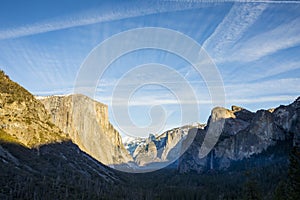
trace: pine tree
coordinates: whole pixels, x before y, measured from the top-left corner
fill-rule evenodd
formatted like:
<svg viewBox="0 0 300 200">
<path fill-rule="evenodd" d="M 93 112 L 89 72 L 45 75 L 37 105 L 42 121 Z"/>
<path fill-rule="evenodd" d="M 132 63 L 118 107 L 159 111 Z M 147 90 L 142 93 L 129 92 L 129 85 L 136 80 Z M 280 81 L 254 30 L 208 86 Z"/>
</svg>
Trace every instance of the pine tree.
<svg viewBox="0 0 300 200">
<path fill-rule="evenodd" d="M 289 174 L 288 181 L 288 199 L 291 200 L 299 200 L 300 198 L 300 147 L 295 146 L 292 150 L 290 156 L 290 162 L 288 176 Z"/>
<path fill-rule="evenodd" d="M 258 188 L 257 183 L 257 182 L 253 180 L 250 180 L 246 182 L 245 186 L 244 197 L 243 199 L 246 200 L 258 200 L 262 199 L 261 196 L 261 194 Z"/>
<path fill-rule="evenodd" d="M 244 183 L 243 194 L 242 199 L 245 200 L 258 200 L 262 199 L 261 196 L 261 194 L 258 187 L 257 183 L 254 179 L 252 175 L 252 173 L 256 174 L 256 171 L 246 171 L 245 174 L 246 178 L 246 182 Z"/>
<path fill-rule="evenodd" d="M 274 194 L 274 199 L 277 200 L 285 200 L 288 194 L 287 193 L 287 185 L 286 181 L 281 181 L 277 186 L 277 187 Z"/>
</svg>

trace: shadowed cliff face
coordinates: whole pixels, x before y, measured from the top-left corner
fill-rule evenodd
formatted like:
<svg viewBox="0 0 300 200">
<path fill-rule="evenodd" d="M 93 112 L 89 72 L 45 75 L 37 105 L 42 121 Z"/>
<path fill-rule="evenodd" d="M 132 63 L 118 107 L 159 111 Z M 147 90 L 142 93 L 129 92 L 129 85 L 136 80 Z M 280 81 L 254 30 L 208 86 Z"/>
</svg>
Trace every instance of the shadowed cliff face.
<svg viewBox="0 0 300 200">
<path fill-rule="evenodd" d="M 75 135 L 77 130 L 86 131 L 99 131 L 88 126 L 98 126 L 109 132 L 114 130 L 107 120 L 107 107 L 88 98 L 80 95 L 74 97 L 77 103 L 71 104 L 66 97 L 53 101 L 53 113 L 60 113 L 60 116 L 52 114 L 57 123 L 62 123 L 63 132 L 51 122 L 50 116 L 42 103 L 38 101 L 26 90 L 10 80 L 4 73 L 0 73 L 0 189 L 0 199 L 167 199 L 216 199 L 224 197 L 224 199 L 239 199 L 243 197 L 244 187 L 247 180 L 246 173 L 257 181 L 265 199 L 274 199 L 275 189 L 288 176 L 288 155 L 293 145 L 300 147 L 300 98 L 290 105 L 270 110 L 261 110 L 254 113 L 235 106 L 230 110 L 223 108 L 217 108 L 213 110 L 207 127 L 182 127 L 173 129 L 159 136 L 152 135 L 144 141 L 146 145 L 145 152 L 150 163 L 156 158 L 170 159 L 181 151 L 181 147 L 188 146 L 189 141 L 183 137 L 193 132 L 197 133 L 194 141 L 178 162 L 180 172 L 186 172 L 195 171 L 200 173 L 206 171 L 211 172 L 202 174 L 188 173 L 180 174 L 175 168 L 168 168 L 149 173 L 134 174 L 118 172 L 103 165 L 82 151 L 78 146 L 74 144 L 66 133 L 73 130 L 73 137 L 79 139 L 99 136 L 95 135 Z M 199 157 L 200 148 L 209 128 L 217 124 L 220 120 L 224 121 L 224 127 L 219 141 L 214 149 L 204 158 Z M 120 143 L 120 135 L 112 133 L 105 142 L 101 140 L 98 144 L 108 142 Z M 142 147 L 140 152 L 136 152 L 136 156 L 144 155 Z M 299 152 L 297 158 L 295 167 L 299 167 Z M 94 121 L 89 118 L 96 114 Z M 69 108 L 76 106 L 78 110 Z M 95 144 L 87 142 L 87 146 Z M 219 173 L 219 170 L 226 170 L 226 171 Z M 115 148 L 110 150 L 115 153 Z"/>
<path fill-rule="evenodd" d="M 278 108 L 266 110 L 259 110 L 256 112 L 251 112 L 243 108 L 236 106 L 232 106 L 231 110 L 221 107 L 217 107 L 213 109 L 207 123 L 208 124 L 205 128 L 201 127 L 193 131 L 197 127 L 183 127 L 175 128 L 164 133 L 159 136 L 150 135 L 148 139 L 141 139 L 133 140 L 125 144 L 131 153 L 136 163 L 141 166 L 173 160 L 182 152 L 183 146 L 189 146 L 187 151 L 183 154 L 179 160 L 178 168 L 180 172 L 184 172 L 195 171 L 199 173 L 209 170 L 226 170 L 235 162 L 243 160 L 262 153 L 270 147 L 275 146 L 282 141 L 289 144 L 292 139 L 294 144 L 300 146 L 300 97 L 294 102 L 287 106 L 279 106 Z M 186 137 L 195 132 L 197 132 L 196 136 L 192 144 L 184 145 Z M 210 134 L 217 137 L 216 144 L 211 140 L 206 141 L 205 137 Z M 207 149 L 209 153 L 205 154 L 203 150 Z M 220 132 L 220 137 L 214 132 Z"/>
<path fill-rule="evenodd" d="M 0 199 L 77 199 L 79 198 L 92 199 L 111 192 L 115 183 L 121 182 L 114 171 L 108 168 L 85 153 L 80 150 L 77 145 L 71 142 L 70 138 L 55 125 L 51 121 L 50 116 L 42 103 L 26 90 L 16 83 L 12 81 L 0 70 L 0 176 Z"/>
<path fill-rule="evenodd" d="M 132 160 L 132 158 L 124 147 L 120 136 L 110 123 L 108 117 L 108 110 L 107 106 L 82 95 L 70 95 L 68 96 L 53 96 L 40 99 L 52 117 L 52 122 L 60 128 L 64 133 L 68 134 L 72 141 L 76 144 L 83 150 L 99 161 L 107 165 L 126 163 Z"/>
<path fill-rule="evenodd" d="M 269 148 L 269 147 L 277 145 L 279 141 L 284 141 L 288 142 L 293 140 L 294 145 L 299 145 L 299 140 L 300 130 L 299 125 L 300 113 L 300 97 L 294 102 L 287 106 L 281 106 L 275 109 L 265 110 L 258 110 L 257 112 L 253 113 L 247 110 L 236 106 L 232 106 L 232 110 L 220 107 L 213 109 L 207 124 L 210 124 L 203 130 L 199 130 L 193 143 L 184 155 L 180 158 L 178 167 L 180 172 L 184 172 L 195 171 L 199 173 L 208 170 L 224 170 L 229 168 L 233 162 L 245 159 L 261 153 Z M 199 152 L 205 136 L 210 130 L 211 126 L 212 126 L 219 121 L 224 121 L 224 125 L 218 142 L 208 155 L 202 158 Z"/>
<path fill-rule="evenodd" d="M 273 113 L 274 114 L 275 122 L 282 129 L 286 132 L 291 133 L 293 137 L 293 140 L 294 146 L 300 147 L 300 97 L 298 97 L 293 103 L 287 106 L 282 105 L 275 109 Z"/>
</svg>

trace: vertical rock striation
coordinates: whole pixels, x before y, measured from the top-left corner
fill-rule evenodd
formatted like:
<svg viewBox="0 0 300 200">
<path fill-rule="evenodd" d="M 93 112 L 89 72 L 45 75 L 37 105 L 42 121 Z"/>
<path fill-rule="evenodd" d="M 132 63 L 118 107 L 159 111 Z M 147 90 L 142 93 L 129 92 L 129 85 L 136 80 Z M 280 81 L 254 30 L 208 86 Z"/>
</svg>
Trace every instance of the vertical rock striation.
<svg viewBox="0 0 300 200">
<path fill-rule="evenodd" d="M 139 166 L 143 166 L 148 165 L 152 163 L 171 163 L 177 160 L 180 156 L 187 148 L 187 146 L 191 143 L 195 135 L 191 133 L 197 131 L 190 131 L 196 128 L 202 128 L 205 126 L 201 124 L 195 124 L 193 125 L 188 125 L 172 129 L 165 132 L 157 136 L 150 134 L 148 138 L 143 139 L 139 138 L 135 141 L 130 142 L 125 144 L 132 153 L 134 160 Z"/>
<path fill-rule="evenodd" d="M 108 117 L 108 106 L 93 100 L 83 95 L 75 94 L 77 95 L 61 96 L 52 96 L 44 98 L 40 98 L 40 101 L 44 104 L 46 109 L 48 110 L 52 117 L 52 122 L 58 126 L 64 133 L 68 134 L 72 141 L 80 147 L 84 151 L 99 161 L 107 165 L 110 165 L 126 163 L 132 160 L 132 159 L 123 145 L 119 134 L 110 123 Z"/>
<path fill-rule="evenodd" d="M 286 106 L 279 106 L 278 108 L 266 110 L 259 110 L 254 113 L 237 106 L 232 106 L 231 110 L 219 107 L 213 109 L 205 130 L 198 130 L 198 132 L 193 143 L 179 161 L 179 171 L 182 172 L 195 171 L 199 173 L 204 171 L 213 169 L 220 170 L 224 170 L 230 167 L 232 162 L 241 160 L 263 152 L 263 151 L 268 149 L 269 147 L 277 145 L 279 141 L 289 141 L 293 140 L 294 145 L 299 145 L 300 131 L 300 98 L 299 98 L 291 104 Z M 200 156 L 200 151 L 205 135 L 209 132 L 211 124 L 211 120 L 215 123 L 222 120 L 224 123 L 219 140 L 207 156 L 203 157 Z"/>
</svg>

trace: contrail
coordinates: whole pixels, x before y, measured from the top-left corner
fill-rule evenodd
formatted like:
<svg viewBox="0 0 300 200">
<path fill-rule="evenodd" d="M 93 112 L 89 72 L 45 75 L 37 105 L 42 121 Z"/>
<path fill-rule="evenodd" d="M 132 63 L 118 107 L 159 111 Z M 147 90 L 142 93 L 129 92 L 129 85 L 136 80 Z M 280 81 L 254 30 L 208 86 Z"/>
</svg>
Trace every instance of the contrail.
<svg viewBox="0 0 300 200">
<path fill-rule="evenodd" d="M 198 8 L 205 7 L 212 3 L 240 2 L 241 3 L 266 3 L 291 4 L 300 3 L 299 1 L 274 1 L 260 0 L 256 1 L 252 0 L 248 1 L 218 0 L 169 0 L 167 1 L 162 1 L 158 2 L 148 1 L 139 2 L 139 4 L 129 4 L 116 7 L 108 13 L 98 12 L 100 13 L 85 13 L 84 15 L 70 16 L 67 18 L 61 19 L 57 19 L 53 21 L 45 21 L 32 24 L 28 24 L 23 26 L 13 27 L 6 29 L 0 30 L 0 40 L 16 38 L 21 37 L 43 33 L 65 29 L 99 23 L 136 17 L 165 12 L 186 10 Z"/>
<path fill-rule="evenodd" d="M 0 30 L 0 40 L 16 38 L 43 33 L 65 29 L 93 24 L 130 18 L 165 12 L 186 10 L 198 8 L 205 6 L 207 6 L 199 3 L 186 3 L 184 2 L 180 3 L 162 2 L 144 1 L 137 4 L 128 4 L 115 7 L 108 12 L 100 8 L 97 10 L 89 11 L 73 16 L 69 16 L 64 18 L 60 18 L 50 21 L 41 21 L 37 23 L 21 26 L 4 29 Z"/>
<path fill-rule="evenodd" d="M 257 3 L 253 4 L 243 4 L 236 3 L 232 7 L 228 14 L 224 17 L 223 21 L 219 24 L 213 33 L 206 40 L 203 44 L 204 49 L 208 50 L 209 52 L 214 54 L 216 60 L 217 59 L 222 58 L 223 54 L 224 54 L 226 49 L 239 39 L 244 33 L 257 19 L 263 12 L 267 8 L 267 4 L 261 4 Z"/>
<path fill-rule="evenodd" d="M 268 0 L 168 0 L 166 1 L 173 2 L 178 2 L 195 3 L 268 3 L 288 4 L 299 4 L 300 2 L 300 1 L 296 1 L 292 0 L 291 1 L 287 0 L 286 1 Z"/>
</svg>

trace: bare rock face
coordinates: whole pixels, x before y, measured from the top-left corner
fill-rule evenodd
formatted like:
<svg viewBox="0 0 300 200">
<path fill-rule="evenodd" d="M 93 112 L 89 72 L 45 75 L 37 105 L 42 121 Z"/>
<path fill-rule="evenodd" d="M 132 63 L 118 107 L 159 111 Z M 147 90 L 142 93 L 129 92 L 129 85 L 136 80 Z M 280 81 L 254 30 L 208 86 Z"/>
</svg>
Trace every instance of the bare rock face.
<svg viewBox="0 0 300 200">
<path fill-rule="evenodd" d="M 294 145 L 300 147 L 300 97 L 298 97 L 293 103 L 287 106 L 282 105 L 275 109 L 273 113 L 274 113 L 275 119 L 275 123 L 280 127 L 286 132 L 290 133 L 293 137 L 293 141 Z"/>
<path fill-rule="evenodd" d="M 165 132 L 160 135 L 156 136 L 150 134 L 149 137 L 143 140 L 138 139 L 139 144 L 134 146 L 131 141 L 130 146 L 135 148 L 132 155 L 136 163 L 140 166 L 144 166 L 148 164 L 154 163 L 165 162 L 171 162 L 177 160 L 182 153 L 187 149 L 187 145 L 192 142 L 188 140 L 193 139 L 192 134 L 189 134 L 190 129 L 195 129 L 195 127 L 203 129 L 204 125 L 196 124 L 198 125 L 189 125 L 172 129 Z"/>
<path fill-rule="evenodd" d="M 52 96 L 40 99 L 41 101 L 52 116 L 52 122 L 62 129 L 63 132 L 69 135 L 73 142 L 78 145 L 81 149 L 102 163 L 108 165 L 126 163 L 132 160 L 132 159 L 123 145 L 119 134 L 110 123 L 108 117 L 108 107 L 83 95 L 70 95 L 68 96 Z"/>
<path fill-rule="evenodd" d="M 144 166 L 146 164 L 154 162 L 159 162 L 160 160 L 161 159 L 157 158 L 157 149 L 155 143 L 152 141 L 150 141 L 147 145 L 146 149 L 145 147 L 144 149 L 143 146 L 139 146 L 135 155 L 135 162 L 140 166 Z"/>
<path fill-rule="evenodd" d="M 231 111 L 225 108 L 219 107 L 217 107 L 213 109 L 211 113 L 211 120 L 216 121 L 222 119 L 232 118 L 236 118 L 236 117 L 233 112 L 234 111 Z"/>
<path fill-rule="evenodd" d="M 31 94 L 25 89 L 16 83 L 10 80 L 8 76 L 4 74 L 4 72 L 0 70 L 0 139 L 6 142 L 17 143 L 30 148 L 38 147 L 44 144 L 48 144 L 52 143 L 61 142 L 68 139 L 60 130 L 60 129 L 51 122 L 50 117 L 48 113 L 44 107 L 42 103 L 35 99 L 33 95 Z"/>
<path fill-rule="evenodd" d="M 206 130 L 202 129 L 196 129 L 197 133 L 194 140 L 187 150 L 182 156 L 179 160 L 179 162 L 178 167 L 180 172 L 182 173 L 190 171 L 194 171 L 198 173 L 208 169 L 209 165 L 208 166 L 210 156 L 207 156 L 203 158 L 200 158 L 199 154 L 201 145 L 203 142 L 206 132 Z"/>
<path fill-rule="evenodd" d="M 180 159 L 178 168 L 180 172 L 195 171 L 199 173 L 208 170 L 224 170 L 228 168 L 234 160 L 236 161 L 251 157 L 253 155 L 261 153 L 269 147 L 276 145 L 278 141 L 286 141 L 293 139 L 294 145 L 300 145 L 300 98 L 288 106 L 279 106 L 278 108 L 270 110 L 260 110 L 255 113 L 253 113 L 243 108 L 233 105 L 231 110 L 218 107 L 212 110 L 212 112 L 207 124 L 210 124 L 203 130 L 198 130 L 198 132 L 193 143 Z M 205 136 L 213 127 L 209 127 L 213 124 L 220 121 L 224 122 L 222 131 L 219 139 L 217 143 L 207 156 L 201 157 L 199 153 Z"/>
<path fill-rule="evenodd" d="M 300 96 L 298 99 L 294 101 L 291 105 L 286 106 L 282 105 L 275 109 L 273 113 L 275 117 L 275 123 L 277 124 L 285 130 L 285 131 L 290 132 L 294 132 L 296 133 L 297 131 L 291 129 L 295 128 L 294 124 L 293 124 L 297 119 L 299 116 L 300 98 Z"/>
<path fill-rule="evenodd" d="M 234 136 L 227 138 L 221 138 L 219 142 L 213 150 L 214 158 L 219 162 L 217 167 L 222 169 L 228 167 L 228 160 L 232 161 L 241 160 L 245 158 L 248 158 L 254 154 L 258 154 L 267 149 L 268 147 L 276 144 L 276 141 L 285 140 L 285 134 L 274 122 L 272 114 L 269 111 L 261 110 L 256 112 L 255 116 L 252 121 L 248 126 L 243 129 L 240 129 Z"/>
<path fill-rule="evenodd" d="M 253 118 L 255 114 L 255 113 L 252 112 L 247 110 L 248 109 L 245 109 L 241 107 L 236 106 L 232 106 L 232 110 L 234 114 L 236 117 L 237 118 L 244 121 L 248 122 L 252 122 L 251 121 Z"/>
<path fill-rule="evenodd" d="M 211 116 L 209 117 L 208 124 L 210 124 L 210 122 L 216 123 L 220 123 L 221 121 L 225 121 L 221 124 L 223 124 L 223 130 L 222 134 L 223 136 L 228 135 L 226 136 L 234 135 L 241 130 L 245 129 L 249 124 L 248 120 L 242 120 L 245 118 L 249 118 L 253 119 L 250 111 L 243 111 L 246 110 L 236 106 L 233 106 L 231 110 L 225 108 L 219 107 L 214 108 L 211 112 Z M 249 112 L 250 113 L 248 117 L 243 116 L 242 119 L 239 117 L 241 112 L 247 113 Z"/>
</svg>

